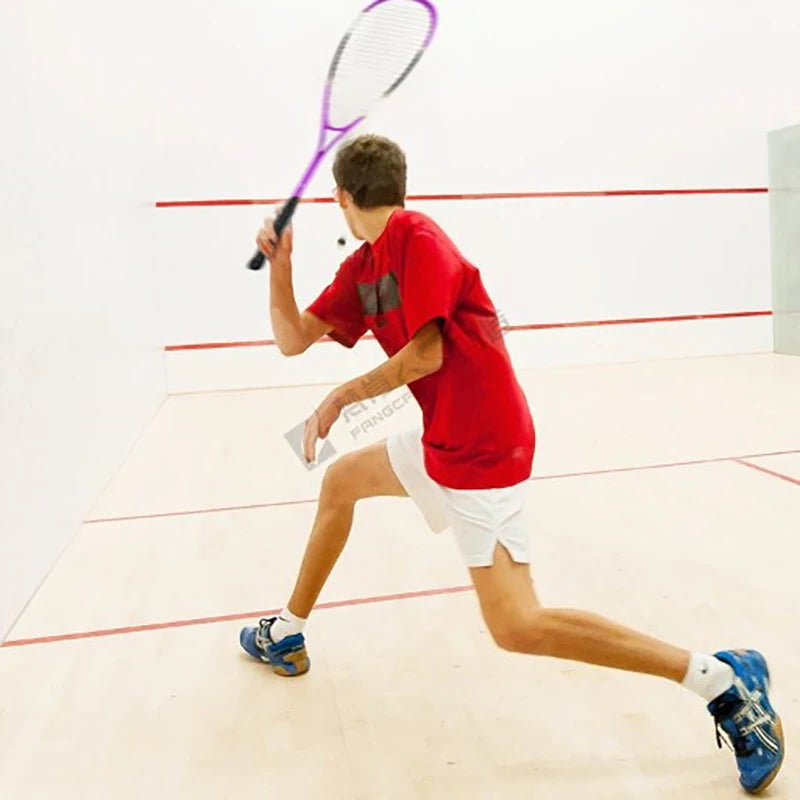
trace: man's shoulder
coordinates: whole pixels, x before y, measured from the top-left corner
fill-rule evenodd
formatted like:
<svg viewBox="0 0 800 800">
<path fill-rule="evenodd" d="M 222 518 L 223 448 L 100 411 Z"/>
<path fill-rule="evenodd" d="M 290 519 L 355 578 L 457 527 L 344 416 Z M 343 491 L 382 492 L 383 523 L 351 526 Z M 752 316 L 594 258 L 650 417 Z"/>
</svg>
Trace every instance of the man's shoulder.
<svg viewBox="0 0 800 800">
<path fill-rule="evenodd" d="M 397 219 L 398 227 L 408 233 L 427 232 L 433 233 L 440 232 L 440 228 L 431 217 L 417 211 L 402 209 L 397 215 Z"/>
<path fill-rule="evenodd" d="M 408 247 L 416 245 L 425 246 L 429 243 L 436 243 L 440 246 L 450 242 L 449 238 L 432 218 L 418 211 L 411 211 L 403 209 L 393 221 L 393 241 L 396 253 L 406 254 Z"/>
</svg>

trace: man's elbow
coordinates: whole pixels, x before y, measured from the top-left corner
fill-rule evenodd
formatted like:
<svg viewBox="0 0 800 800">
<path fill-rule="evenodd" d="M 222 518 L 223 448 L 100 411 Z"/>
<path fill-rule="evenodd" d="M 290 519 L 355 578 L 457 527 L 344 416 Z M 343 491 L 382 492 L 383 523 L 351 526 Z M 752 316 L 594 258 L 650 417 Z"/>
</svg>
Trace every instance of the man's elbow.
<svg viewBox="0 0 800 800">
<path fill-rule="evenodd" d="M 440 370 L 443 364 L 443 348 L 440 338 L 433 346 L 429 347 L 426 352 L 423 359 L 421 359 L 418 365 L 418 372 L 422 375 L 430 375 Z"/>
<path fill-rule="evenodd" d="M 437 352 L 433 354 L 430 360 L 429 365 L 429 373 L 431 374 L 436 372 L 440 370 L 443 364 L 443 351 L 441 347 L 439 347 Z"/>
<path fill-rule="evenodd" d="M 284 342 L 278 341 L 277 344 L 278 348 L 282 355 L 287 357 L 296 356 L 304 353 L 308 346 L 302 342 Z"/>
<path fill-rule="evenodd" d="M 444 349 L 442 336 L 435 322 L 424 327 L 414 339 L 413 357 L 415 370 L 420 376 L 436 373 L 442 367 L 444 356 Z"/>
</svg>

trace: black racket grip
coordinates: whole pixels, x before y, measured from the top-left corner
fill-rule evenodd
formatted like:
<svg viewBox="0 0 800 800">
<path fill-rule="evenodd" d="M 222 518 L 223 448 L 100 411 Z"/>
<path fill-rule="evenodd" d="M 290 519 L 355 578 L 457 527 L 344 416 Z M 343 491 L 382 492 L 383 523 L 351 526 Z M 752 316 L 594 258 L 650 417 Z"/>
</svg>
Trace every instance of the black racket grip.
<svg viewBox="0 0 800 800">
<path fill-rule="evenodd" d="M 289 224 L 294 214 L 300 200 L 300 196 L 292 196 L 282 208 L 274 222 L 274 230 L 276 235 L 279 239 L 285 229 Z M 266 261 L 266 256 L 258 249 L 246 266 L 251 270 L 258 270 L 262 269 Z"/>
</svg>

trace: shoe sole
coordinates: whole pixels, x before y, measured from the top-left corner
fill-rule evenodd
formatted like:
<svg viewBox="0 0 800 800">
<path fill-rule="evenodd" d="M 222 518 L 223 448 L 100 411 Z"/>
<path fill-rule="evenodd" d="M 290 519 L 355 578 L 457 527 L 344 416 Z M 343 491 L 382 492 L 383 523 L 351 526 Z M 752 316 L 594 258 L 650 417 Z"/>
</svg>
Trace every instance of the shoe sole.
<svg viewBox="0 0 800 800">
<path fill-rule="evenodd" d="M 781 745 L 781 758 L 779 762 L 758 788 L 751 790 L 746 790 L 753 795 L 759 794 L 768 788 L 777 776 L 781 768 L 784 759 L 785 751 L 784 739 L 782 725 L 780 718 L 776 716 L 776 720 L 773 727 L 776 737 Z"/>
<path fill-rule="evenodd" d="M 295 671 L 289 671 L 284 667 L 279 665 L 273 666 L 274 673 L 282 677 L 297 677 L 306 673 L 310 667 L 310 660 L 305 650 L 289 654 L 282 660 L 295 666 Z"/>
</svg>

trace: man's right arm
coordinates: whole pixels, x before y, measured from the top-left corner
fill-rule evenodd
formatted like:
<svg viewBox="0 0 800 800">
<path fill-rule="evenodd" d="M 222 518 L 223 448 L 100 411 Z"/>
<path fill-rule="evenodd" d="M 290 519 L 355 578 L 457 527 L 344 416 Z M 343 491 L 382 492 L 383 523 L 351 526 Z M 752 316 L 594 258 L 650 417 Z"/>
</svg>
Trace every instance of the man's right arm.
<svg viewBox="0 0 800 800">
<path fill-rule="evenodd" d="M 301 354 L 313 343 L 332 330 L 332 326 L 308 312 L 300 313 L 294 295 L 292 279 L 292 232 L 290 228 L 283 232 L 279 242 L 275 242 L 272 220 L 267 220 L 257 238 L 259 249 L 269 258 L 270 280 L 270 313 L 272 326 L 276 342 L 282 354 L 288 356 Z"/>
<path fill-rule="evenodd" d="M 331 331 L 332 326 L 307 311 L 300 313 L 294 298 L 291 280 L 275 279 L 272 273 L 270 280 L 270 311 L 272 326 L 277 344 L 282 354 L 288 356 L 298 355 L 306 351 L 309 346 Z"/>
</svg>

